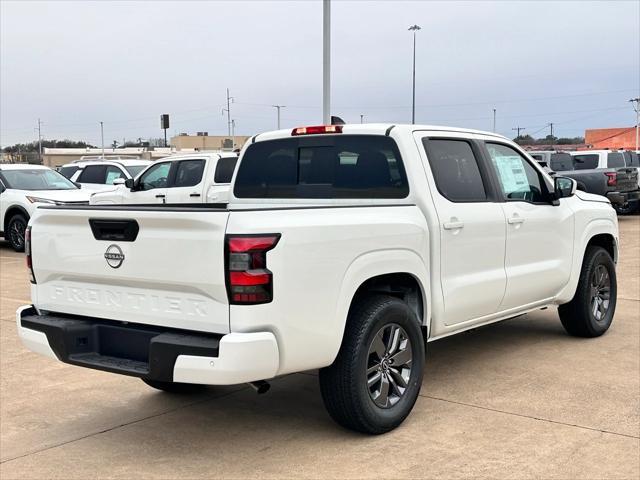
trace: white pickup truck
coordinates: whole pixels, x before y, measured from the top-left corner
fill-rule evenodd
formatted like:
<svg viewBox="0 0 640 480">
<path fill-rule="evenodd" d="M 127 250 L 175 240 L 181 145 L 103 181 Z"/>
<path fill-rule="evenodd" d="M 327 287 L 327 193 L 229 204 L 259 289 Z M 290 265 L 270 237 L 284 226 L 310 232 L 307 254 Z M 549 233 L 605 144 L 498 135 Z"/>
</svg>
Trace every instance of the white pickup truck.
<svg viewBox="0 0 640 480">
<path fill-rule="evenodd" d="M 224 154 L 205 152 L 194 154 L 180 154 L 167 157 L 152 164 L 138 174 L 135 179 L 122 177 L 113 180 L 114 189 L 92 194 L 90 201 L 90 205 L 121 204 L 198 203 L 227 203 L 231 179 L 238 159 L 237 155 L 232 153 Z"/>
<path fill-rule="evenodd" d="M 574 179 L 551 178 L 513 142 L 495 134 L 451 128 L 410 125 L 347 125 L 297 128 L 256 135 L 242 150 L 228 205 L 40 206 L 28 227 L 27 261 L 31 271 L 32 303 L 17 310 L 18 335 L 29 349 L 74 365 L 139 377 L 151 386 L 168 391 L 186 390 L 197 384 L 235 384 L 249 381 L 262 390 L 268 378 L 318 368 L 322 397 L 331 416 L 341 425 L 364 433 L 384 433 L 399 425 L 411 411 L 423 381 L 426 342 L 551 306 L 558 306 L 559 317 L 569 335 L 596 338 L 610 328 L 616 304 L 617 218 L 606 198 L 577 191 Z"/>
</svg>

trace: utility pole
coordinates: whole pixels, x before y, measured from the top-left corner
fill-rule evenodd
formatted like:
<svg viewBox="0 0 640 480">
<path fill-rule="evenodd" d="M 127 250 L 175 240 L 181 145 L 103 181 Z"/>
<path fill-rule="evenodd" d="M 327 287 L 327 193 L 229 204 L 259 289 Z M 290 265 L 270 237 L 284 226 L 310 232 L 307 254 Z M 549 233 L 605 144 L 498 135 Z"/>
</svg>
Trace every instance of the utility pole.
<svg viewBox="0 0 640 480">
<path fill-rule="evenodd" d="M 493 108 L 493 130 L 492 130 L 495 134 L 496 130 L 496 108 Z"/>
<path fill-rule="evenodd" d="M 628 101 L 631 102 L 634 109 L 636 113 L 636 132 L 635 149 L 637 153 L 640 149 L 640 97 L 632 99 Z"/>
<path fill-rule="evenodd" d="M 231 130 L 232 124 L 231 126 L 230 104 L 233 100 L 233 96 L 232 98 L 229 93 L 229 89 L 228 88 L 226 89 L 227 95 L 227 108 L 222 110 L 223 116 L 225 111 L 227 112 L 228 132 L 228 136 L 231 137 Z"/>
<path fill-rule="evenodd" d="M 412 124 L 415 124 L 415 76 L 416 54 L 416 33 L 422 28 L 416 24 L 414 24 L 408 28 L 409 31 L 413 31 L 413 57 L 412 80 Z"/>
<path fill-rule="evenodd" d="M 41 121 L 39 117 L 38 119 L 38 133 L 39 153 L 39 163 L 43 164 L 42 163 L 42 144 L 41 125 Z"/>
<path fill-rule="evenodd" d="M 518 127 L 512 128 L 512 130 L 517 131 L 517 137 L 515 138 L 519 138 L 520 136 L 520 132 L 526 129 L 525 127 L 521 127 L 517 126 Z"/>
<path fill-rule="evenodd" d="M 549 123 L 550 129 L 550 135 L 551 145 L 553 148 L 554 143 L 553 138 L 553 122 L 551 122 Z"/>
<path fill-rule="evenodd" d="M 100 121 L 101 138 L 101 142 L 102 158 L 104 159 L 105 154 L 104 149 L 104 134 L 103 125 L 103 121 Z"/>
<path fill-rule="evenodd" d="M 323 125 L 331 125 L 330 100 L 330 83 L 331 79 L 330 70 L 330 51 L 331 41 L 330 37 L 331 33 L 331 23 L 330 15 L 331 5 L 330 0 L 323 0 L 323 103 Z"/>
<path fill-rule="evenodd" d="M 364 114 L 360 114 L 360 123 L 363 124 L 363 122 Z"/>
<path fill-rule="evenodd" d="M 280 112 L 281 108 L 285 108 L 287 106 L 281 105 L 272 105 L 273 107 L 277 109 L 277 128 L 280 129 L 281 122 L 280 121 Z"/>
</svg>

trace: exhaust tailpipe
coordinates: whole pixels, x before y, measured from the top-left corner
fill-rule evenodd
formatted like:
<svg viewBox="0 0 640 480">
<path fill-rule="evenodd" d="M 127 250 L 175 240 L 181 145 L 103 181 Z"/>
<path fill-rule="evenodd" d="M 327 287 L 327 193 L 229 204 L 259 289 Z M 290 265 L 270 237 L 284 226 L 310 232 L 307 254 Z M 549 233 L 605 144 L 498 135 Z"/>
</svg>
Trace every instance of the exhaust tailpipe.
<svg viewBox="0 0 640 480">
<path fill-rule="evenodd" d="M 263 394 L 267 392 L 270 388 L 270 384 L 266 381 L 262 380 L 258 380 L 260 381 L 249 382 L 249 384 L 257 393 L 258 394 Z"/>
</svg>

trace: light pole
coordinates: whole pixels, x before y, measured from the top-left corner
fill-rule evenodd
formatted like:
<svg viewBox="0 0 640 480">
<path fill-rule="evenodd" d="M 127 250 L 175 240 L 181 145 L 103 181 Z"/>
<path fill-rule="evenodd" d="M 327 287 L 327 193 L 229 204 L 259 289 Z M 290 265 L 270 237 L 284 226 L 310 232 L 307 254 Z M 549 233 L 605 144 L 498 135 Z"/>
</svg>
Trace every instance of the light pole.
<svg viewBox="0 0 640 480">
<path fill-rule="evenodd" d="M 363 122 L 364 114 L 360 114 L 360 123 L 363 124 Z"/>
<path fill-rule="evenodd" d="M 41 121 L 39 117 L 38 120 L 38 133 L 39 153 L 39 161 L 41 164 L 43 163 L 42 158 L 42 144 L 41 125 Z"/>
<path fill-rule="evenodd" d="M 102 157 L 104 160 L 104 134 L 103 125 L 103 121 L 100 121 L 101 139 L 101 145 Z"/>
<path fill-rule="evenodd" d="M 331 125 L 330 102 L 330 36 L 331 32 L 330 21 L 330 0 L 323 0 L 323 125 Z"/>
<path fill-rule="evenodd" d="M 494 107 L 493 112 L 493 131 L 495 134 L 496 130 L 496 110 Z"/>
<path fill-rule="evenodd" d="M 281 108 L 285 108 L 287 106 L 281 105 L 272 105 L 273 107 L 277 109 L 277 128 L 280 129 L 281 122 L 280 121 L 280 112 Z"/>
<path fill-rule="evenodd" d="M 409 31 L 413 31 L 413 59 L 412 82 L 412 124 L 415 124 L 415 75 L 416 53 L 416 32 L 422 28 L 416 24 L 408 28 Z"/>
<path fill-rule="evenodd" d="M 635 148 L 636 152 L 640 150 L 640 97 L 632 99 L 628 101 L 631 102 L 636 113 L 636 135 Z"/>
</svg>

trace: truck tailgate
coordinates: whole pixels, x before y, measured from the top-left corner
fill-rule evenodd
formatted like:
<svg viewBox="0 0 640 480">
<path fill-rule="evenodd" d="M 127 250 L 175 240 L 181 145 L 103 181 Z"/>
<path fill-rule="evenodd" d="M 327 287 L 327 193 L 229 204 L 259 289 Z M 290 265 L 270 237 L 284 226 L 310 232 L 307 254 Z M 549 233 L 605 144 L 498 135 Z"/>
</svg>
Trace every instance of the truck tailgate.
<svg viewBox="0 0 640 480">
<path fill-rule="evenodd" d="M 638 169 L 631 167 L 624 167 L 616 169 L 616 186 L 618 191 L 623 192 L 636 190 L 638 187 Z"/>
<path fill-rule="evenodd" d="M 121 206 L 110 208 L 69 208 L 61 207 L 39 208 L 31 220 L 32 258 L 36 284 L 32 285 L 32 298 L 36 307 L 42 310 L 144 324 L 217 333 L 229 333 L 229 308 L 225 284 L 224 263 L 224 241 L 228 212 L 224 209 L 182 209 L 178 212 L 162 206 L 131 210 Z"/>
</svg>

